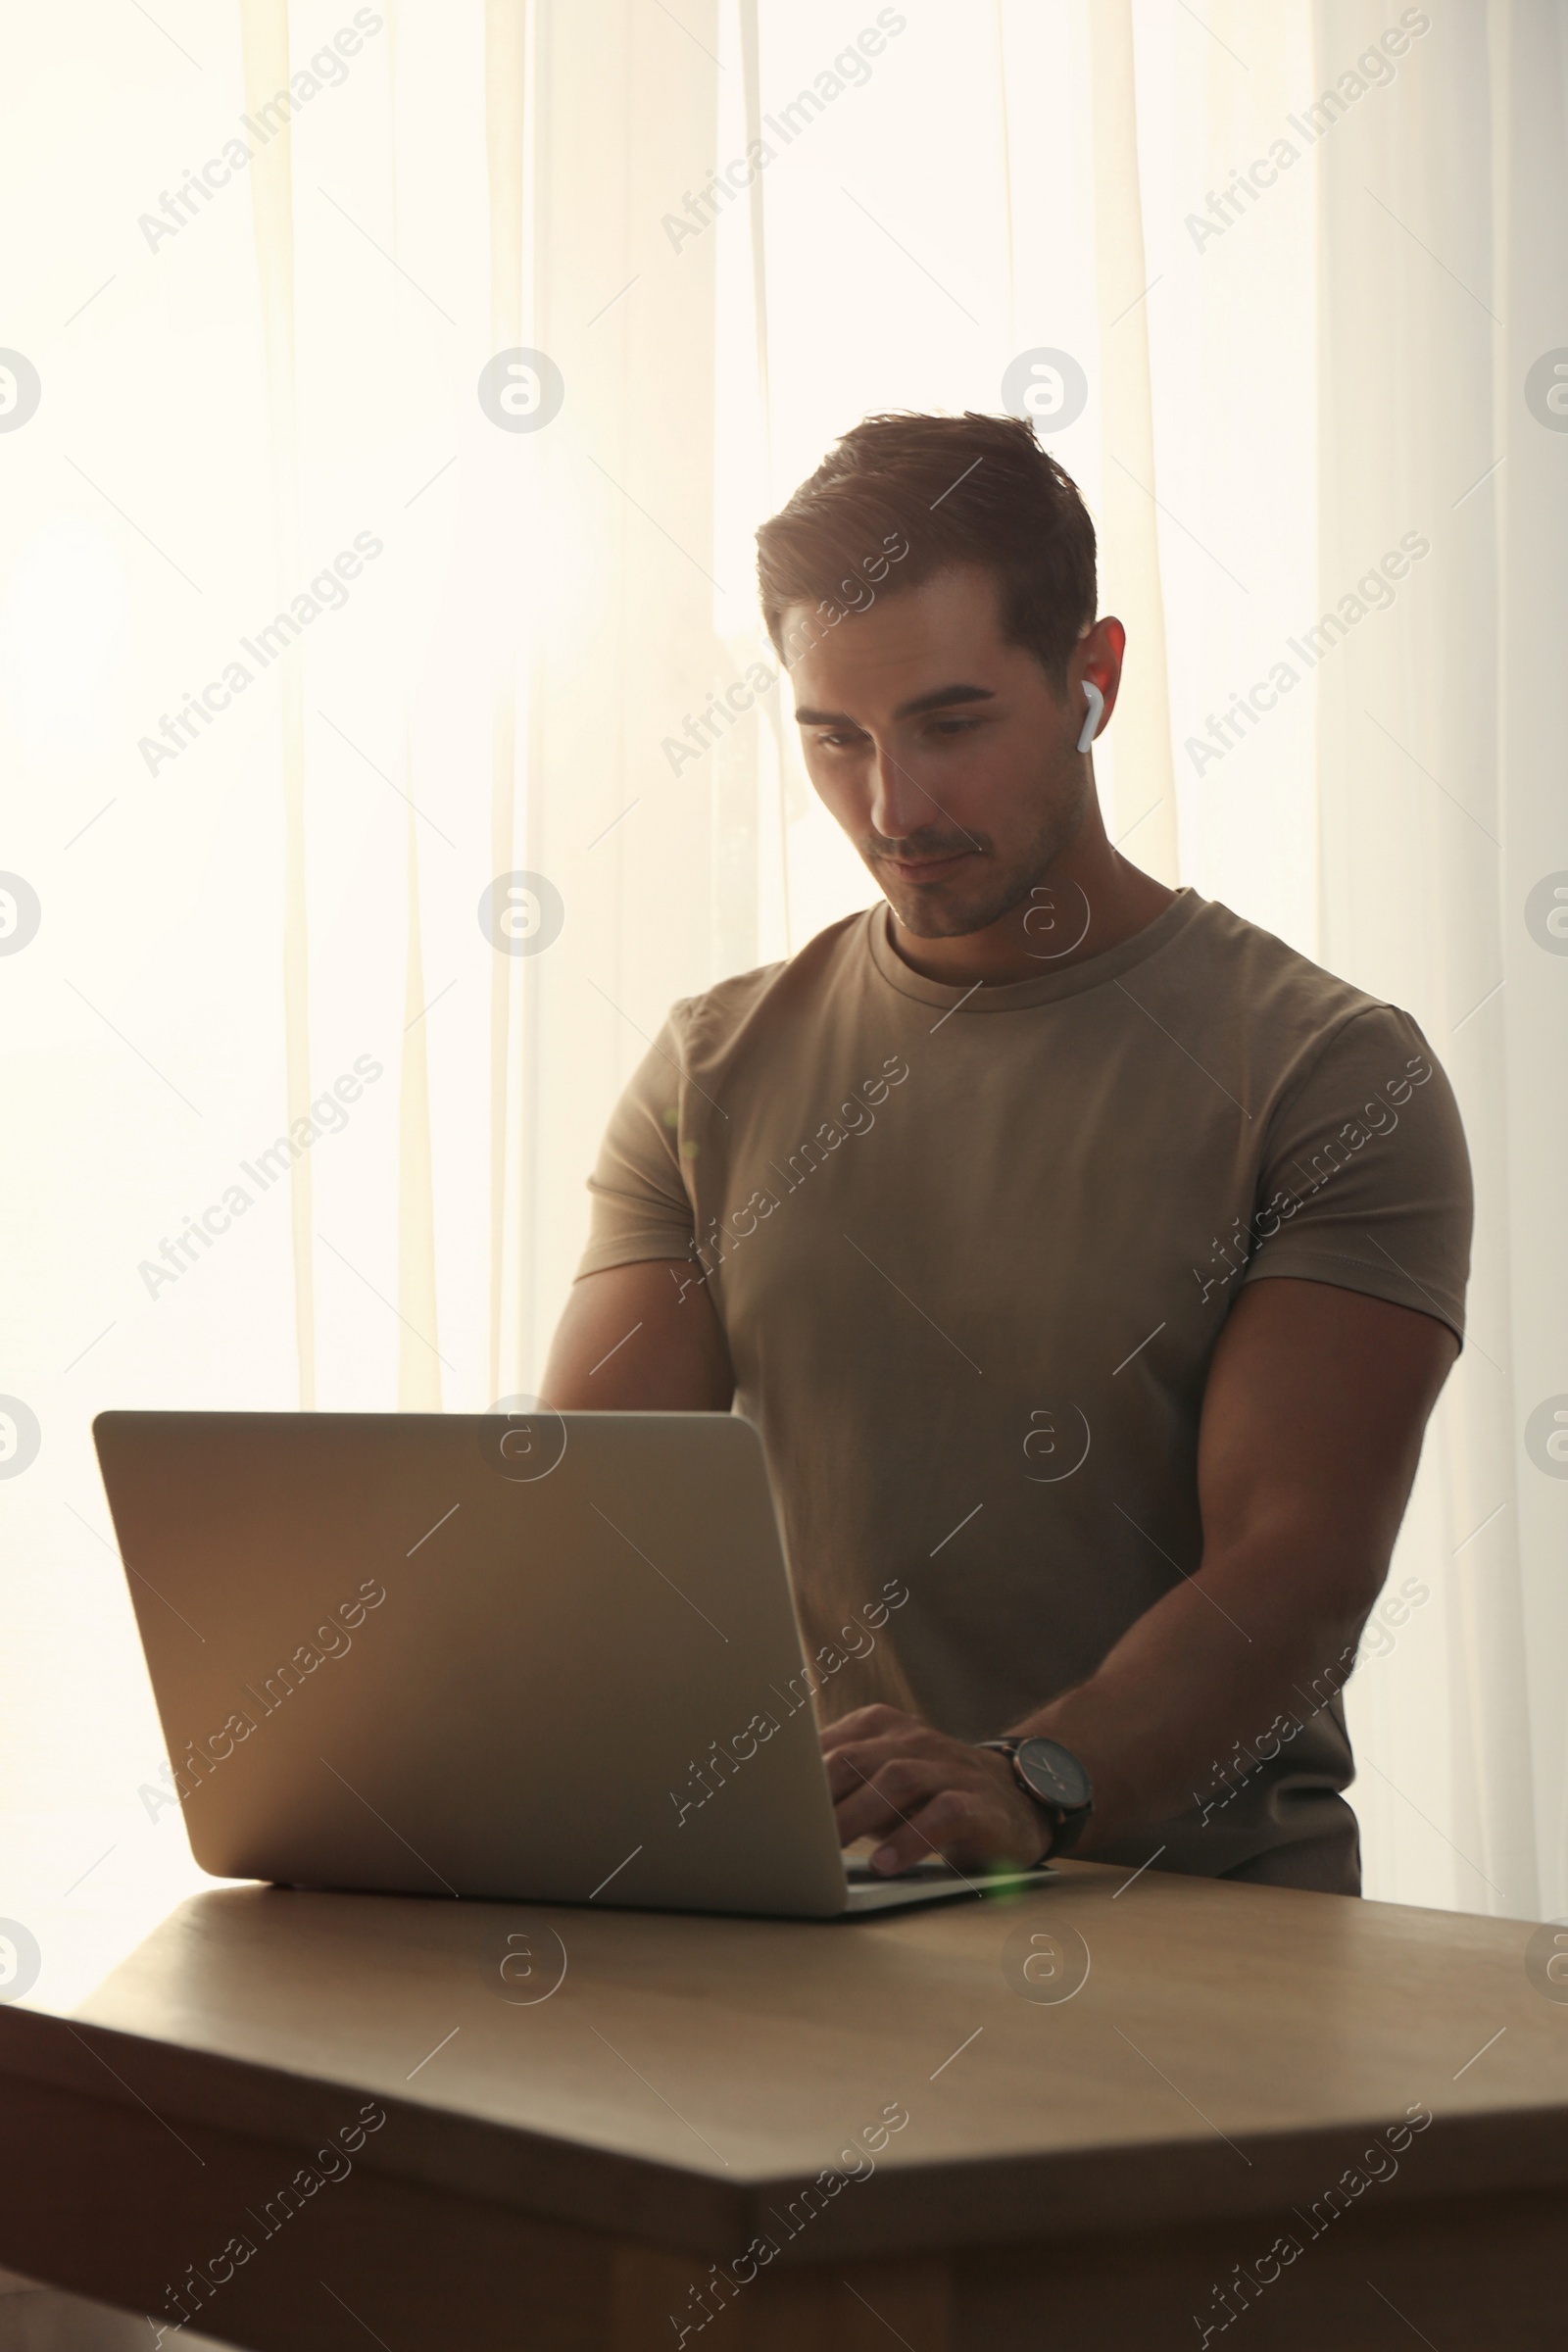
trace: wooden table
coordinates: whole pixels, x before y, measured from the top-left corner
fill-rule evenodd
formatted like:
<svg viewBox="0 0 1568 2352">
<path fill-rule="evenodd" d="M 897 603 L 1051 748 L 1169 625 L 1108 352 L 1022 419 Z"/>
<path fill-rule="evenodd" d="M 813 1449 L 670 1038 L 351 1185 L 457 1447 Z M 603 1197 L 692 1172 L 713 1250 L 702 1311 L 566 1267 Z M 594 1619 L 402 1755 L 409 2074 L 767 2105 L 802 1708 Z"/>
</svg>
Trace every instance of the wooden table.
<svg viewBox="0 0 1568 2352">
<path fill-rule="evenodd" d="M 1532 1925 L 1071 1864 L 1021 1899 L 849 1924 L 797 1924 L 221 1888 L 185 1900 L 74 2010 L 0 2008 L 0 2264 L 266 2352 L 468 2352 L 703 2346 L 804 2352 L 1094 2352 L 1224 2342 L 1237 2325 L 1250 2350 L 1523 2352 L 1568 2342 L 1568 2009 L 1526 1974 Z"/>
</svg>

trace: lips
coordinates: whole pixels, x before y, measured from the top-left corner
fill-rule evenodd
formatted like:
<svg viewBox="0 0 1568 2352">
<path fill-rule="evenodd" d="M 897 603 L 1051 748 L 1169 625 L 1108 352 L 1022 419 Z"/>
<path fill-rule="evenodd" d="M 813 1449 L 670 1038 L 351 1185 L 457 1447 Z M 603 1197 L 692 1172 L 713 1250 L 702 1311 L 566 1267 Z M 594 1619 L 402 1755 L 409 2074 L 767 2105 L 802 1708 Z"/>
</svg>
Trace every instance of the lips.
<svg viewBox="0 0 1568 2352">
<path fill-rule="evenodd" d="M 883 862 L 903 878 L 912 881 L 936 880 L 951 872 L 972 854 L 967 851 L 960 851 L 935 858 L 917 859 L 884 858 Z"/>
</svg>

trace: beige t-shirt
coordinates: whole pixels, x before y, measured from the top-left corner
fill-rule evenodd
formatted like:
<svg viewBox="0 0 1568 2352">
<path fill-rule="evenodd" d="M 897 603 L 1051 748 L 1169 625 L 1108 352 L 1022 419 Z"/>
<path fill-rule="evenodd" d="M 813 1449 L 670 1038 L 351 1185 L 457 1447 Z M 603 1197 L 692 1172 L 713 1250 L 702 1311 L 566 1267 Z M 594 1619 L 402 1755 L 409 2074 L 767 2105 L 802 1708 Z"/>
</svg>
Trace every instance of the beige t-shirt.
<svg viewBox="0 0 1568 2352">
<path fill-rule="evenodd" d="M 892 949 L 884 905 L 829 927 L 794 956 L 679 1003 L 613 1113 L 592 1180 L 593 1233 L 578 1273 L 665 1257 L 678 1296 L 705 1283 L 728 1339 L 740 1410 L 763 1437 L 824 1720 L 884 1695 L 961 1738 L 993 1736 L 1089 1675 L 1123 1632 L 1202 1557 L 1196 1449 L 1209 1353 L 1242 1283 L 1279 1275 L 1320 1280 L 1435 1315 L 1461 1335 L 1472 1203 L 1466 1147 L 1452 1093 L 1409 1016 L 1351 988 L 1224 906 L 1184 889 L 1150 926 L 1103 956 L 1019 983 L 965 991 L 920 977 Z M 1300 1705 L 1209 1772 L 1189 1812 L 1126 1849 L 1135 1862 L 1165 1840 L 1159 1867 L 1356 1890 L 1355 1818 L 1339 1794 L 1353 1773 L 1338 1690 L 1352 1661 L 1339 1658 L 1303 1687 Z"/>
</svg>

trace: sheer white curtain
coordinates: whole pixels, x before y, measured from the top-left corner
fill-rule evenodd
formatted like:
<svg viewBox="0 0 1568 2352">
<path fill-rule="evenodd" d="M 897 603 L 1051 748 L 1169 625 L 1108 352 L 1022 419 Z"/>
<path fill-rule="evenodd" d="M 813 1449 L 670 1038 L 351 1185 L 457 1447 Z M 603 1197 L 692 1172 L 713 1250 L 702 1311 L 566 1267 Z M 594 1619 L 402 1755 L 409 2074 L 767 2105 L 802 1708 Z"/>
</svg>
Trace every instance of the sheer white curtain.
<svg viewBox="0 0 1568 2352">
<path fill-rule="evenodd" d="M 1373 1642 L 1350 1690 L 1370 1892 L 1518 1913 L 1562 1907 L 1563 1484 L 1524 1427 L 1568 1380 L 1561 1346 L 1564 961 L 1524 902 L 1567 860 L 1557 751 L 1564 439 L 1524 401 L 1525 371 L 1563 330 L 1561 13 L 1547 5 L 1430 6 L 1389 67 L 1356 67 L 1402 19 L 1393 5 L 1091 0 L 877 8 L 836 0 L 488 0 L 484 9 L 248 0 L 231 12 L 165 0 L 157 19 L 89 0 L 67 60 L 47 18 L 14 25 L 8 202 L 33 206 L 7 335 L 39 371 L 37 412 L 0 436 L 6 855 L 43 908 L 35 938 L 0 962 L 14 1128 L 5 1389 L 37 1419 L 37 1458 L 1 1482 L 6 1847 L 34 1889 L 48 1967 L 70 1972 L 73 1918 L 132 1886 L 155 1906 L 189 1868 L 176 1814 L 156 1802 L 160 1741 L 89 1448 L 90 1414 L 110 1404 L 474 1409 L 533 1387 L 587 1220 L 582 1181 L 609 1106 L 671 999 L 792 948 L 868 895 L 863 871 L 808 792 L 752 598 L 750 533 L 851 421 L 876 408 L 999 409 L 1011 363 L 1050 351 L 1082 369 L 1083 407 L 1040 414 L 1102 529 L 1102 601 L 1130 623 L 1129 683 L 1100 767 L 1113 833 L 1152 871 L 1191 882 L 1414 1011 L 1461 1092 L 1481 1191 L 1473 1341 L 1438 1418 L 1395 1576 L 1426 1594 Z M 1409 531 L 1430 549 L 1314 667 L 1292 649 Z M 1275 704 L 1246 731 L 1225 713 L 1272 678 Z"/>
<path fill-rule="evenodd" d="M 1568 965 L 1544 914 L 1568 857 L 1562 760 L 1564 547 L 1568 542 L 1568 417 L 1533 385 L 1568 335 L 1568 221 L 1564 173 L 1568 20 L 1544 0 L 1434 10 L 1393 91 L 1372 91 L 1324 136 L 1321 177 L 1320 606 L 1328 610 L 1386 547 L 1413 528 L 1432 544 L 1395 609 L 1360 622 L 1323 663 L 1319 693 L 1323 959 L 1414 1008 L 1457 1088 L 1475 1163 L 1478 1204 L 1471 1341 L 1444 1400 L 1394 1577 L 1414 1569 L 1434 1592 L 1390 1657 L 1353 1686 L 1365 1772 L 1358 1798 L 1381 1883 L 1399 1895 L 1527 1916 L 1565 1908 L 1564 1719 L 1568 1487 L 1542 1431 L 1568 1381 L 1563 1340 L 1568 1262 L 1562 1220 Z M 1318 85 L 1352 61 L 1383 24 L 1377 8 L 1335 0 L 1318 21 Z"/>
</svg>

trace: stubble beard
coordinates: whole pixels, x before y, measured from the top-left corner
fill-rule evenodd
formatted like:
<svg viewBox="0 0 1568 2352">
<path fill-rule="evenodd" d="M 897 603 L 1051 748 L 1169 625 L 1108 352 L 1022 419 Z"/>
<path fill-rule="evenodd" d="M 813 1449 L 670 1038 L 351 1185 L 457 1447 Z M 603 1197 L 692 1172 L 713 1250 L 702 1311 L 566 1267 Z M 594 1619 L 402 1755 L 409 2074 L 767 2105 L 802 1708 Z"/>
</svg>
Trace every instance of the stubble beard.
<svg viewBox="0 0 1568 2352">
<path fill-rule="evenodd" d="M 996 844 L 983 835 L 963 833 L 951 837 L 913 836 L 899 846 L 929 857 L 981 845 L 973 861 L 957 868 L 949 882 L 920 886 L 889 870 L 883 863 L 875 838 L 860 844 L 860 853 L 901 924 L 912 937 L 932 939 L 965 936 L 987 929 L 1029 903 L 1033 890 L 1042 885 L 1081 828 L 1088 802 L 1087 789 L 1050 811 L 1030 845 L 999 865 Z"/>
</svg>

